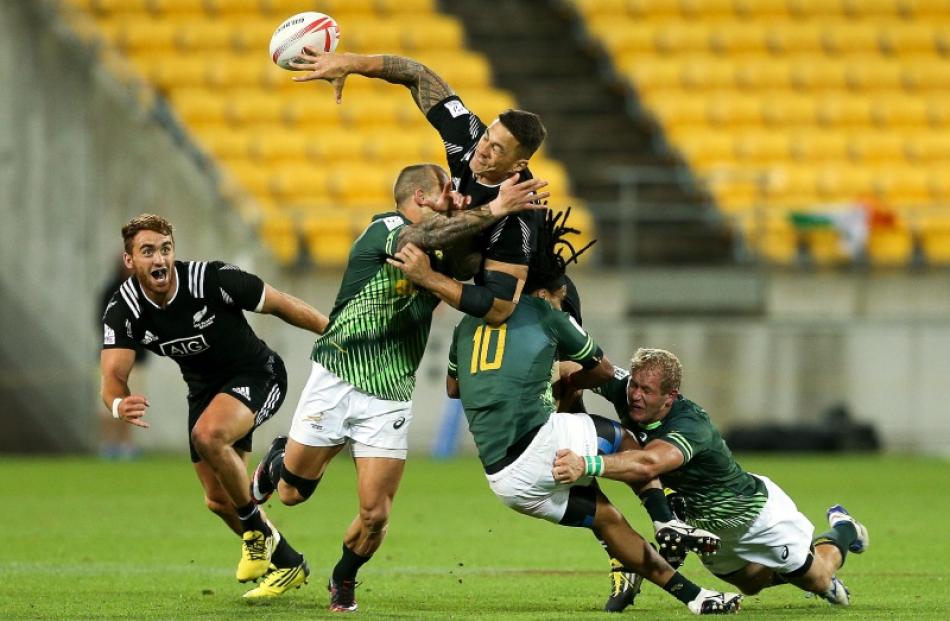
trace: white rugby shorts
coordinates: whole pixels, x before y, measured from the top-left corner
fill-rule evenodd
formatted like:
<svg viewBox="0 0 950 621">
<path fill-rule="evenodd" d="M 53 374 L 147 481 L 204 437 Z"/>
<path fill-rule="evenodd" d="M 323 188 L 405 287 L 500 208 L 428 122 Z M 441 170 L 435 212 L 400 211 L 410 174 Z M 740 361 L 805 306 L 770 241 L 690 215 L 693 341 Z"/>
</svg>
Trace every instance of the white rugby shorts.
<svg viewBox="0 0 950 621">
<path fill-rule="evenodd" d="M 504 504 L 521 513 L 559 524 L 566 512 L 571 487 L 590 485 L 593 477 L 583 477 L 571 485 L 555 482 L 552 472 L 556 454 L 559 449 L 568 448 L 580 455 L 596 455 L 598 451 L 598 437 L 592 419 L 585 414 L 554 413 L 545 424 L 541 426 L 534 439 L 517 459 L 499 472 L 486 475 L 491 489 Z"/>
<path fill-rule="evenodd" d="M 811 547 L 814 531 L 813 525 L 797 508 L 794 502 L 780 487 L 765 476 L 753 475 L 763 481 L 768 491 L 768 500 L 757 517 L 749 524 L 739 527 L 713 530 L 722 540 L 721 548 L 715 555 L 703 558 L 703 562 L 712 573 L 722 575 L 737 571 L 749 563 L 757 563 L 783 574 L 797 570 L 804 565 Z"/>
<path fill-rule="evenodd" d="M 312 362 L 311 373 L 299 399 L 288 436 L 302 445 L 318 447 L 336 446 L 349 442 L 354 457 L 386 457 L 406 460 L 408 448 L 408 431 L 412 420 L 411 401 L 390 401 L 363 393 L 316 362 Z"/>
</svg>

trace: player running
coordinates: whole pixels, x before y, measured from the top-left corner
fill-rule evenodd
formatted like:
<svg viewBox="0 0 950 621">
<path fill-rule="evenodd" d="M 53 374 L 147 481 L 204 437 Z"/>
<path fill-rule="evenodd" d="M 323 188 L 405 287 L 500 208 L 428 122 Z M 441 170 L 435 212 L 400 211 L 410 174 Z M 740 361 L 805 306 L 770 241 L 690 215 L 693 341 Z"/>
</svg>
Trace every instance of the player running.
<svg viewBox="0 0 950 621">
<path fill-rule="evenodd" d="M 812 540 L 814 527 L 785 492 L 767 477 L 747 473 L 739 466 L 704 409 L 679 393 L 683 367 L 675 355 L 662 349 L 639 349 L 631 362 L 630 374 L 622 373 L 597 390 L 613 404 L 624 426 L 634 432 L 644 448 L 605 456 L 567 446 L 561 448 L 553 469 L 554 479 L 566 484 L 595 475 L 641 485 L 662 476 L 663 483 L 675 489 L 684 501 L 685 521 L 717 534 L 722 540 L 720 552 L 702 560 L 710 571 L 750 596 L 768 587 L 788 583 L 821 596 L 832 604 L 848 606 L 850 594 L 836 575 L 849 552 L 863 553 L 869 545 L 868 530 L 838 504 L 827 511 L 830 529 Z M 655 522 L 670 518 L 669 507 L 658 488 L 644 501 Z"/>
<path fill-rule="evenodd" d="M 103 315 L 104 333 L 101 356 L 101 397 L 114 416 L 138 427 L 149 428 L 144 418 L 149 402 L 145 395 L 130 394 L 128 382 L 138 344 L 177 363 L 188 386 L 190 459 L 205 492 L 205 505 L 242 538 L 242 555 L 235 575 L 240 583 L 264 578 L 261 585 L 244 595 L 250 598 L 278 594 L 306 583 L 309 570 L 305 560 L 264 516 L 249 495 L 246 454 L 251 450 L 252 432 L 276 412 L 286 395 L 287 375 L 282 359 L 249 328 L 243 310 L 275 315 L 291 325 L 321 334 L 329 323 L 327 317 L 304 302 L 263 282 L 260 278 L 221 261 L 176 261 L 173 226 L 161 216 L 142 214 L 123 226 L 124 263 L 133 273 L 112 296 Z"/>
</svg>

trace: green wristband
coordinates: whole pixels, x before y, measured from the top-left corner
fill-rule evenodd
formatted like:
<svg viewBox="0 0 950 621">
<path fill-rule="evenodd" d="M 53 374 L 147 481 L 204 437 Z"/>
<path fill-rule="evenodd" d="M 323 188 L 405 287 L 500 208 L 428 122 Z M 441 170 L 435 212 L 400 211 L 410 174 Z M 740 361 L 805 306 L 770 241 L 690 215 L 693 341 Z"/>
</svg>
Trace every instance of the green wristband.
<svg viewBox="0 0 950 621">
<path fill-rule="evenodd" d="M 603 456 L 593 455 L 595 456 L 584 456 L 585 464 L 585 476 L 600 476 L 604 470 Z"/>
</svg>

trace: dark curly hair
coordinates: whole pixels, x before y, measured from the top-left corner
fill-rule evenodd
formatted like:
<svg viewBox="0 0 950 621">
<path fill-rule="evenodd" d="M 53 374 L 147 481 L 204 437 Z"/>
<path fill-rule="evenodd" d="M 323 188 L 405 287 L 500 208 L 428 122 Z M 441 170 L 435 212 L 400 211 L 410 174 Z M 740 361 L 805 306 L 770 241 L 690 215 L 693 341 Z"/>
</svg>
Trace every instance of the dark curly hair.
<svg viewBox="0 0 950 621">
<path fill-rule="evenodd" d="M 529 269 L 523 292 L 528 295 L 542 288 L 554 292 L 566 283 L 565 273 L 567 265 L 577 261 L 578 257 L 592 246 L 597 240 L 590 241 L 578 251 L 570 241 L 564 238 L 566 234 L 581 233 L 579 229 L 568 227 L 567 222 L 572 208 L 568 207 L 565 211 L 555 213 L 549 209 L 545 211 L 545 220 L 539 231 L 537 251 L 533 255 L 529 264 Z M 565 250 L 570 254 L 565 259 Z"/>
</svg>

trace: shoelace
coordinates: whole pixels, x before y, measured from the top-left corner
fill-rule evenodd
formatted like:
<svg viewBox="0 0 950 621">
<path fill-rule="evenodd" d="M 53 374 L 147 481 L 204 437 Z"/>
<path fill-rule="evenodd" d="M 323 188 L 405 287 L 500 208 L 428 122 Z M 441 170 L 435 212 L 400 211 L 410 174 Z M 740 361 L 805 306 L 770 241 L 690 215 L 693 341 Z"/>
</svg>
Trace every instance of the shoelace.
<svg viewBox="0 0 950 621">
<path fill-rule="evenodd" d="M 262 533 L 261 535 L 252 539 L 243 541 L 249 560 L 266 560 L 266 538 Z"/>
</svg>

